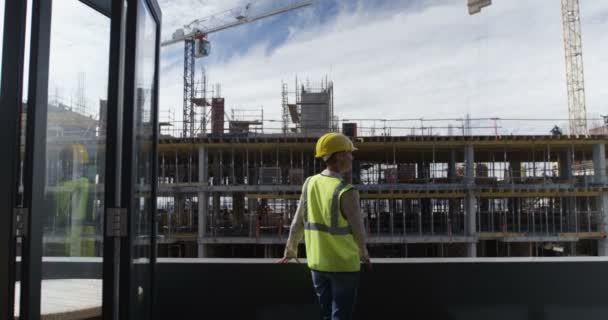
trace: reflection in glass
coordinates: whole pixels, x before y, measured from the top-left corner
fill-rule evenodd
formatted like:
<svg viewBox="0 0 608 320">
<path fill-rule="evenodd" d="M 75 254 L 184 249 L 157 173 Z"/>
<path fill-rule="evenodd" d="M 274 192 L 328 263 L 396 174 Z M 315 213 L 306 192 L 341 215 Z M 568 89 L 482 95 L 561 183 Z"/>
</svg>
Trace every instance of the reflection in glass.
<svg viewBox="0 0 608 320">
<path fill-rule="evenodd" d="M 53 301 L 63 301 L 67 305 L 77 297 L 82 301 L 89 301 L 85 307 L 101 307 L 101 274 L 92 279 L 75 282 L 69 278 L 90 277 L 91 262 L 100 263 L 103 250 L 103 230 L 105 155 L 105 135 L 108 56 L 110 33 L 110 20 L 77 0 L 53 2 L 51 34 L 47 130 L 45 196 L 46 208 L 43 239 L 43 264 L 50 256 L 59 257 L 78 266 L 64 279 L 42 279 L 42 312 L 56 306 Z M 82 262 L 82 257 L 89 257 L 88 264 Z M 62 290 L 71 286 L 80 290 Z M 80 309 L 77 304 L 73 308 Z"/>
<path fill-rule="evenodd" d="M 156 38 L 157 25 L 145 1 L 141 0 L 139 3 L 137 23 L 136 69 L 135 86 L 135 131 L 136 135 L 134 161 L 134 166 L 136 173 L 135 196 L 133 206 L 135 221 L 134 265 L 136 269 L 132 292 L 136 292 L 143 303 L 138 305 L 139 309 L 136 317 L 147 318 L 146 313 L 150 290 L 150 260 L 152 252 L 151 239 L 151 220 L 153 213 L 153 199 L 151 195 L 153 176 L 152 172 L 155 156 L 153 152 L 154 133 L 154 93 L 156 89 L 154 83 L 155 74 Z"/>
</svg>

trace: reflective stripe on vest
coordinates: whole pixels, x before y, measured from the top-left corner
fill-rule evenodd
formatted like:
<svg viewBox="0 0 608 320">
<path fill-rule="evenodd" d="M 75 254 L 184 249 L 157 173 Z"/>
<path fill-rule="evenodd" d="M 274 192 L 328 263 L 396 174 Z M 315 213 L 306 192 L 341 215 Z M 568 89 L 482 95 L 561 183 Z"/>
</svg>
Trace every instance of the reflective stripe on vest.
<svg viewBox="0 0 608 320">
<path fill-rule="evenodd" d="M 352 233 L 350 226 L 344 227 L 338 227 L 339 209 L 339 197 L 341 190 L 347 185 L 343 181 L 338 185 L 334 191 L 332 199 L 331 216 L 331 226 L 319 223 L 314 223 L 308 222 L 308 212 L 307 208 L 308 196 L 308 184 L 310 178 L 306 180 L 306 181 L 303 187 L 302 204 L 304 212 L 304 226 L 305 230 L 312 230 L 329 233 L 333 235 L 347 235 Z"/>
</svg>

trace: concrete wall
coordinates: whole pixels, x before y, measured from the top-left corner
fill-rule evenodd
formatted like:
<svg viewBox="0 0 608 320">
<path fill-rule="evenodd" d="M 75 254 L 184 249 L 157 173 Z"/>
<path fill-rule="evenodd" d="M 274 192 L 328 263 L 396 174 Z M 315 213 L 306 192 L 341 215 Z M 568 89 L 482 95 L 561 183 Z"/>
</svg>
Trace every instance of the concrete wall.
<svg viewBox="0 0 608 320">
<path fill-rule="evenodd" d="M 320 93 L 314 92 L 314 93 L 303 91 L 301 95 L 301 118 L 302 132 L 309 136 L 319 136 L 328 132 L 330 128 L 330 123 L 331 119 L 330 110 L 331 96 L 329 91 L 319 92 Z"/>
<path fill-rule="evenodd" d="M 355 319 L 510 319 L 599 319 L 608 316 L 608 306 L 604 297 L 608 287 L 608 277 L 604 277 L 608 264 L 608 259 L 599 258 L 559 261 L 548 259 L 526 259 L 519 262 L 503 263 L 516 260 L 465 259 L 439 263 L 435 260 L 394 260 L 374 263 L 373 271 L 363 271 Z M 251 260 L 256 263 L 243 264 L 235 260 L 208 259 L 181 263 L 177 260 L 165 260 L 157 266 L 157 294 L 155 319 L 319 319 L 308 267 L 303 264 L 280 265 L 271 260 Z"/>
<path fill-rule="evenodd" d="M 362 272 L 355 320 L 362 319 L 507 319 L 511 320 L 544 319 L 604 319 L 608 313 L 605 294 L 608 290 L 608 279 L 605 275 L 608 265 L 608 258 L 602 257 L 584 258 L 536 258 L 508 259 L 469 258 L 447 259 L 375 259 L 373 269 Z M 308 319 L 319 319 L 309 271 L 305 264 L 277 264 L 275 260 L 253 259 L 160 259 L 156 269 L 154 319 Z M 101 278 L 101 258 L 44 258 L 43 279 L 78 278 Z"/>
</svg>

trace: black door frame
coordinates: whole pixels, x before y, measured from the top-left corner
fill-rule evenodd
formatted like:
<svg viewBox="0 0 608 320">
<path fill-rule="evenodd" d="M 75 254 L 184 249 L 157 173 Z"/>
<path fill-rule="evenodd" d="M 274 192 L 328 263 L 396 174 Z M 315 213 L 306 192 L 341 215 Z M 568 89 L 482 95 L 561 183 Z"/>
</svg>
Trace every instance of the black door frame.
<svg viewBox="0 0 608 320">
<path fill-rule="evenodd" d="M 0 98 L 0 145 L 8 152 L 0 160 L 0 214 L 0 319 L 14 319 L 14 301 L 16 266 L 16 244 L 13 213 L 18 203 L 19 178 L 20 166 L 21 117 L 22 105 L 25 42 L 27 1 L 5 1 L 3 40 L 1 85 Z"/>
<path fill-rule="evenodd" d="M 124 0 L 112 0 L 111 7 L 111 20 L 109 60 L 107 108 L 105 177 L 104 210 L 104 217 L 106 221 L 104 225 L 103 244 L 103 262 L 102 319 L 107 320 L 119 319 L 118 310 L 120 296 L 118 291 L 119 285 L 119 268 L 120 238 L 110 232 L 109 228 L 114 228 L 107 223 L 109 215 L 108 208 L 120 208 L 121 182 L 121 160 L 123 130 L 122 124 L 124 81 L 125 68 L 124 64 L 125 48 L 125 40 L 126 8 Z"/>
<path fill-rule="evenodd" d="M 44 220 L 47 207 L 45 199 L 46 179 L 46 145 L 48 105 L 48 78 L 50 51 L 52 1 L 32 0 L 30 56 L 28 86 L 28 101 L 26 131 L 26 143 L 23 180 L 23 206 L 29 209 L 28 221 L 26 235 L 22 240 L 20 319 L 31 320 L 40 319 L 41 301 L 42 257 L 42 249 Z"/>
<path fill-rule="evenodd" d="M 52 0 L 32 0 L 31 30 L 26 137 L 25 156 L 23 163 L 23 206 L 27 215 L 22 245 L 21 278 L 21 319 L 31 320 L 40 318 L 41 300 L 42 260 L 44 214 L 46 207 L 44 196 L 46 181 L 46 133 L 48 113 L 48 78 L 51 32 Z M 0 319 L 12 319 L 14 302 L 16 241 L 14 223 L 14 213 L 18 204 L 22 101 L 27 1 L 6 1 L 3 41 L 2 86 L 0 104 L 0 144 L 13 151 L 0 159 L 0 174 L 5 178 L 0 181 L 0 212 L 6 213 L 0 215 L 0 311 Z M 125 101 L 134 101 L 134 90 L 127 90 L 125 95 L 125 88 L 135 89 L 135 52 L 136 40 L 138 0 L 80 0 L 92 8 L 111 18 L 109 78 L 108 83 L 108 108 L 107 112 L 105 193 L 106 221 L 108 208 L 129 208 L 126 212 L 129 221 L 135 218 L 129 206 L 120 206 L 126 203 L 131 204 L 133 193 L 121 198 L 121 187 L 135 171 L 129 165 L 123 168 L 124 160 L 121 153 L 130 145 L 129 155 L 131 162 L 134 151 L 132 142 L 121 146 L 124 137 L 133 137 L 133 127 L 128 121 L 133 119 L 135 109 L 123 108 Z M 119 264 L 130 270 L 133 238 L 132 231 L 118 237 L 110 235 L 107 223 L 104 227 L 103 278 L 103 302 L 102 313 L 104 319 L 118 319 L 118 298 L 129 310 L 135 297 L 131 292 L 125 290 L 134 278 L 130 272 L 118 274 Z M 161 12 L 156 0 L 140 0 L 146 3 L 156 22 L 156 49 L 152 114 L 153 130 L 152 204 L 150 217 L 151 235 L 151 252 L 149 280 L 151 289 L 150 300 L 154 297 L 153 290 L 154 266 L 156 259 L 156 236 L 155 223 L 157 179 L 158 97 Z M 126 11 L 127 2 L 132 10 Z"/>
<path fill-rule="evenodd" d="M 123 303 L 119 304 L 120 314 L 120 319 L 133 319 L 139 303 L 138 292 L 133 284 L 136 280 L 133 259 L 134 255 L 133 246 L 136 240 L 134 236 L 137 216 L 133 209 L 133 204 L 135 200 L 135 191 L 137 169 L 134 165 L 137 151 L 135 143 L 136 135 L 136 81 L 137 64 L 138 22 L 140 6 L 140 1 L 147 6 L 156 23 L 154 74 L 152 100 L 152 123 L 153 127 L 152 144 L 153 161 L 152 166 L 151 189 L 151 210 L 149 218 L 150 232 L 149 237 L 150 241 L 149 282 L 149 292 L 144 295 L 148 298 L 148 314 L 152 314 L 152 306 L 154 294 L 154 266 L 156 262 L 156 234 L 155 229 L 156 211 L 157 175 L 158 113 L 159 67 L 161 23 L 161 13 L 160 8 L 156 0 L 127 0 L 128 5 L 126 25 L 123 98 L 124 96 L 123 125 L 124 131 L 121 160 L 123 164 L 121 179 L 122 187 L 120 198 L 121 208 L 126 208 L 127 228 L 127 236 L 121 238 L 119 295 Z"/>
</svg>

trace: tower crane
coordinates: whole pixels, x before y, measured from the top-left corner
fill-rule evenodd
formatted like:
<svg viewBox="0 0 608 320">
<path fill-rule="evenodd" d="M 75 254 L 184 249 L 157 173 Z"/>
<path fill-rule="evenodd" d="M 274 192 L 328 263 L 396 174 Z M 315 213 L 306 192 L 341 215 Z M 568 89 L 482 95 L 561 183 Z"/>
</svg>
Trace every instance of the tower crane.
<svg viewBox="0 0 608 320">
<path fill-rule="evenodd" d="M 586 111 L 582 50 L 582 44 L 580 14 L 579 0 L 561 0 L 562 21 L 565 58 L 565 65 L 569 118 L 569 130 L 571 135 L 584 135 L 588 134 Z M 491 0 L 468 0 L 468 8 L 471 15 L 480 12 L 481 8 L 491 5 Z"/>
<path fill-rule="evenodd" d="M 208 39 L 208 35 L 228 29 L 284 13 L 306 7 L 312 5 L 312 0 L 305 1 L 300 1 L 259 13 L 252 12 L 253 3 L 250 2 L 244 5 L 231 9 L 203 18 L 197 19 L 186 25 L 182 28 L 177 29 L 172 35 L 171 39 L 161 42 L 161 46 L 167 46 L 181 42 L 184 42 L 184 71 L 183 80 L 184 84 L 183 95 L 183 137 L 193 137 L 195 134 L 195 113 L 193 98 L 194 100 L 194 81 L 195 59 L 205 57 L 210 54 L 211 47 Z"/>
</svg>

